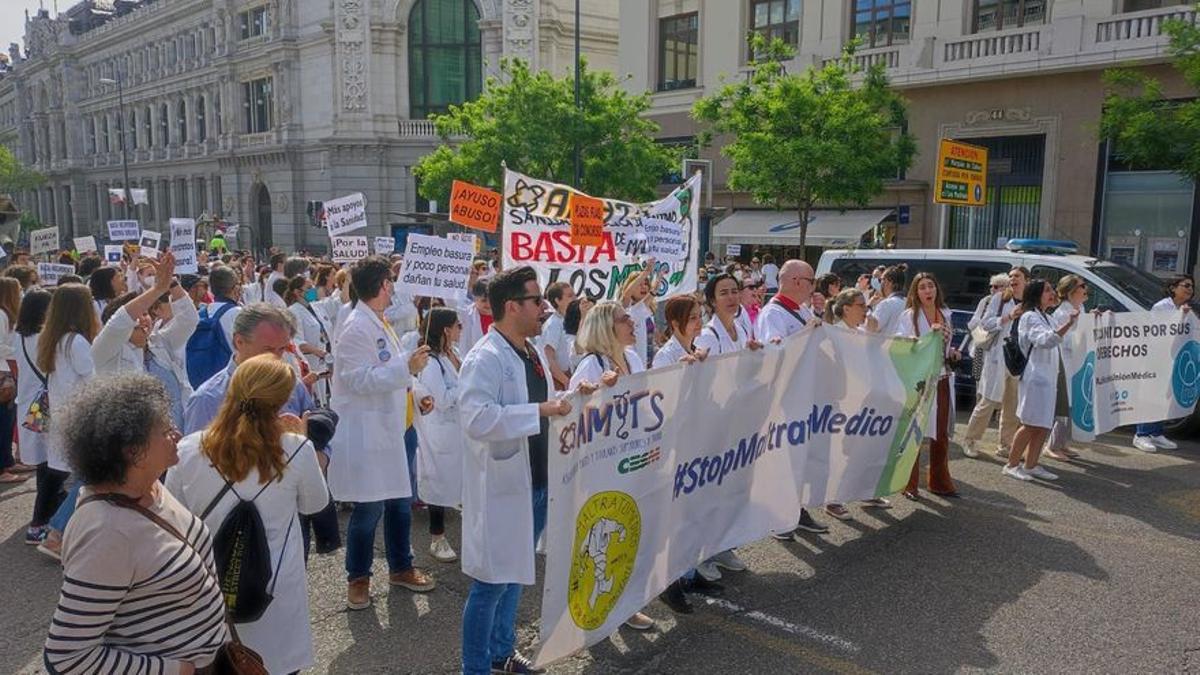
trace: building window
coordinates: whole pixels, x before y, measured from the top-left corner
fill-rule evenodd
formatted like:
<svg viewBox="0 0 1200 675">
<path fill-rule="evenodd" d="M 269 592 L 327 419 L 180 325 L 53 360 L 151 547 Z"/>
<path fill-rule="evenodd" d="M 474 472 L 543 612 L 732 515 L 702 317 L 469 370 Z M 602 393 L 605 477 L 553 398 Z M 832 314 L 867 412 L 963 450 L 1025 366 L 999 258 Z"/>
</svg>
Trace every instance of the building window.
<svg viewBox="0 0 1200 675">
<path fill-rule="evenodd" d="M 214 93 L 214 118 L 216 135 L 219 136 L 223 134 L 222 107 L 222 100 L 220 92 Z"/>
<path fill-rule="evenodd" d="M 698 14 L 693 12 L 659 19 L 659 66 L 658 91 L 664 91 L 695 87 L 698 65 Z"/>
<path fill-rule="evenodd" d="M 481 39 L 478 24 L 480 16 L 473 0 L 418 0 L 409 14 L 409 29 L 410 117 L 414 119 L 426 119 L 430 114 L 446 112 L 450 105 L 460 104 L 478 97 L 482 84 L 482 72 Z"/>
<path fill-rule="evenodd" d="M 1187 4 L 1192 4 L 1192 0 L 1125 0 L 1123 12 L 1132 12 L 1170 7 L 1175 6 L 1181 6 Z"/>
<path fill-rule="evenodd" d="M 856 36 L 860 38 L 866 48 L 889 46 L 895 44 L 905 44 L 909 42 L 911 31 L 911 20 L 912 4 L 911 0 L 854 0 L 854 31 Z"/>
<path fill-rule="evenodd" d="M 1029 25 L 1043 24 L 1046 20 L 1047 0 L 972 0 L 974 7 L 973 20 L 973 32 L 977 33 L 987 31 L 1011 29 Z"/>
<path fill-rule="evenodd" d="M 137 124 L 137 110 L 131 110 L 128 115 L 128 127 L 131 133 L 128 136 L 130 148 L 134 150 L 138 150 L 139 144 L 137 134 L 138 125 Z M 126 134 L 125 127 L 123 124 L 122 133 L 122 142 L 125 142 Z"/>
<path fill-rule="evenodd" d="M 152 125 L 151 114 L 151 108 L 148 106 L 144 108 L 142 118 L 142 127 L 144 140 L 147 147 L 153 147 Z"/>
<path fill-rule="evenodd" d="M 267 10 L 265 6 L 262 6 L 239 13 L 240 27 L 240 36 L 242 40 L 248 39 L 261 36 L 267 34 Z"/>
<path fill-rule="evenodd" d="M 204 96 L 198 96 L 196 103 L 196 114 L 197 140 L 203 143 L 207 138 L 206 111 L 205 100 Z"/>
<path fill-rule="evenodd" d="M 794 47 L 798 45 L 801 0 L 751 0 L 751 25 L 754 32 L 763 35 L 769 42 L 778 37 L 787 44 Z"/>
<path fill-rule="evenodd" d="M 186 144 L 188 140 L 187 110 L 186 100 L 179 100 L 177 108 L 178 115 L 177 122 L 178 133 L 177 136 L 180 144 Z"/>
<path fill-rule="evenodd" d="M 160 147 L 167 147 L 170 141 L 169 134 L 169 112 L 168 105 L 164 103 L 160 105 L 159 114 L 159 139 Z"/>
<path fill-rule="evenodd" d="M 94 119 L 89 119 L 86 123 L 87 150 L 89 154 L 96 154 L 97 150 L 97 137 Z"/>
<path fill-rule="evenodd" d="M 272 83 L 272 78 L 266 77 L 243 83 L 243 105 L 245 112 L 245 133 L 261 133 L 270 130 L 273 126 Z"/>
</svg>

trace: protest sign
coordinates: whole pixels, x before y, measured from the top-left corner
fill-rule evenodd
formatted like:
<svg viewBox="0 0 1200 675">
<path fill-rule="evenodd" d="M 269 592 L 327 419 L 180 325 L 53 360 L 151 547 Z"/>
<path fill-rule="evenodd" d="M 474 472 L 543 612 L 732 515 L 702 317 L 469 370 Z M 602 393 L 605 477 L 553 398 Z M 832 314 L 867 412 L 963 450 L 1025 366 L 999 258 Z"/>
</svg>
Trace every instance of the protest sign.
<svg viewBox="0 0 1200 675">
<path fill-rule="evenodd" d="M 347 196 L 324 202 L 324 207 L 328 232 L 331 237 L 343 235 L 367 227 L 365 196 L 361 193 L 355 193 Z"/>
<path fill-rule="evenodd" d="M 935 333 L 915 342 L 821 325 L 759 352 L 741 351 L 708 358 L 705 363 L 674 366 L 621 377 L 617 384 L 586 397 L 574 396 L 571 415 L 550 420 L 549 508 L 538 667 L 602 640 L 689 569 L 714 554 L 764 537 L 771 531 L 791 531 L 801 507 L 887 495 L 902 488 L 916 460 L 943 361 L 943 338 Z"/>
<path fill-rule="evenodd" d="M 741 244 L 727 244 L 726 247 L 726 257 L 735 257 L 740 256 L 741 252 Z"/>
<path fill-rule="evenodd" d="M 458 300 L 467 294 L 467 283 L 474 255 L 470 243 L 417 234 L 409 234 L 399 283 L 415 296 L 437 297 L 449 300 Z"/>
<path fill-rule="evenodd" d="M 470 233 L 454 232 L 447 233 L 447 238 L 453 241 L 460 241 L 469 243 L 473 251 L 477 254 L 480 252 L 481 244 L 481 239 L 474 234 Z"/>
<path fill-rule="evenodd" d="M 603 228 L 605 217 L 603 201 L 578 193 L 572 193 L 570 200 L 570 240 L 573 245 L 592 246 L 599 246 L 603 244 Z"/>
<path fill-rule="evenodd" d="M 377 255 L 390 255 L 395 252 L 395 238 L 390 236 L 384 237 L 375 237 L 372 242 L 374 253 Z"/>
<path fill-rule="evenodd" d="M 96 252 L 98 250 L 96 241 L 94 236 L 89 235 L 84 237 L 79 237 L 73 238 L 75 249 L 78 253 Z"/>
<path fill-rule="evenodd" d="M 140 233 L 140 229 L 138 221 L 134 220 L 114 220 L 112 221 L 107 221 L 107 225 L 109 233 L 109 239 L 115 241 L 138 240 Z"/>
<path fill-rule="evenodd" d="M 236 246 L 241 225 L 234 223 L 227 225 L 225 231 L 225 238 L 230 247 Z"/>
<path fill-rule="evenodd" d="M 466 182 L 455 180 L 452 184 L 449 219 L 453 223 L 490 233 L 496 232 L 500 211 L 501 195 L 492 191 Z"/>
<path fill-rule="evenodd" d="M 683 232 L 678 223 L 653 217 L 646 217 L 642 221 L 646 243 L 645 254 L 658 260 L 673 262 L 683 260 L 686 255 L 687 247 Z"/>
<path fill-rule="evenodd" d="M 1070 402 L 1072 437 L 1078 440 L 1090 440 L 1119 426 L 1185 417 L 1193 410 L 1200 395 L 1200 325 L 1194 313 L 1174 310 L 1080 315 L 1076 326 L 1065 335 L 1060 350 Z"/>
<path fill-rule="evenodd" d="M 40 282 L 42 286 L 57 286 L 62 276 L 75 273 L 74 265 L 39 262 L 37 265 L 37 271 Z"/>
<path fill-rule="evenodd" d="M 170 248 L 176 259 L 176 271 L 181 274 L 197 274 L 199 270 L 195 234 L 196 224 L 193 218 L 171 218 L 169 222 L 170 242 Z"/>
<path fill-rule="evenodd" d="M 342 263 L 353 263 L 366 258 L 369 254 L 369 239 L 364 236 L 336 236 L 331 238 L 332 258 L 333 262 Z"/>
<path fill-rule="evenodd" d="M 106 264 L 111 265 L 117 265 L 121 263 L 123 254 L 123 247 L 120 245 L 104 245 L 104 259 Z"/>
<path fill-rule="evenodd" d="M 30 234 L 30 254 L 34 256 L 55 251 L 58 247 L 59 241 L 59 232 L 57 226 L 31 231 Z"/>
<path fill-rule="evenodd" d="M 504 270 L 527 264 L 537 270 L 542 288 L 555 281 L 569 282 L 577 294 L 583 293 L 593 299 L 618 297 L 623 280 L 642 269 L 638 259 L 646 253 L 647 238 L 634 236 L 644 233 L 642 219 L 652 217 L 677 223 L 686 242 L 686 249 L 680 261 L 657 261 L 651 291 L 658 297 L 694 292 L 697 286 L 699 243 L 700 175 L 694 176 L 662 200 L 641 205 L 603 198 L 605 216 L 601 245 L 584 247 L 571 242 L 570 200 L 577 191 L 570 187 L 536 179 L 506 170 L 502 217 Z"/>
<path fill-rule="evenodd" d="M 161 233 L 153 231 L 143 231 L 139 241 L 140 255 L 153 259 L 157 259 L 159 251 L 158 249 L 161 238 Z"/>
</svg>

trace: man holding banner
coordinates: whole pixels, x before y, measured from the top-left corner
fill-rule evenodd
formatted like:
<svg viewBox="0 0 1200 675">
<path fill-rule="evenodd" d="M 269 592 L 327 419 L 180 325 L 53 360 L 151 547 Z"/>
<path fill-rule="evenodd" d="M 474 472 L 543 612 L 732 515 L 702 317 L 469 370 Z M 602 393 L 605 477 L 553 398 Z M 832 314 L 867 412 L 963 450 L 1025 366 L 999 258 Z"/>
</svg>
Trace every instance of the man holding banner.
<svg viewBox="0 0 1200 675">
<path fill-rule="evenodd" d="M 1177 276 L 1169 281 L 1166 287 L 1166 297 L 1152 306 L 1151 311 L 1177 311 L 1181 310 L 1186 313 L 1190 311 L 1190 303 L 1194 295 L 1194 282 L 1189 276 Z M 1177 445 L 1164 436 L 1164 422 L 1137 424 L 1133 443 L 1134 447 L 1146 452 L 1154 452 L 1159 449 L 1172 450 L 1177 449 Z"/>
</svg>

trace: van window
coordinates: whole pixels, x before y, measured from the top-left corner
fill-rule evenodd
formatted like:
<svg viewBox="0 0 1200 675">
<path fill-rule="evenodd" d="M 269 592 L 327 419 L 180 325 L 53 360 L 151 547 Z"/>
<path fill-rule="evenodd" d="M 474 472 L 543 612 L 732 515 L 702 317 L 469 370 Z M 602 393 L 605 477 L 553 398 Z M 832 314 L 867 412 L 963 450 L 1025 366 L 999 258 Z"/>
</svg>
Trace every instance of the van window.
<svg viewBox="0 0 1200 675">
<path fill-rule="evenodd" d="M 1093 283 L 1088 283 L 1089 291 L 1089 297 L 1084 306 L 1084 310 L 1088 312 L 1097 309 L 1119 312 L 1127 311 L 1123 304 L 1116 301 L 1113 297 Z M 1032 278 L 1041 278 L 1046 280 L 1056 287 L 1060 279 L 1071 272 L 1058 267 L 1046 265 L 1036 265 L 1030 270 Z M 1082 277 L 1085 282 L 1089 281 L 1086 277 Z"/>
<path fill-rule="evenodd" d="M 1126 265 L 1103 261 L 1088 266 L 1093 272 L 1128 295 L 1135 302 L 1142 306 L 1135 308 L 1125 308 L 1129 310 L 1148 310 L 1157 302 L 1166 296 L 1163 280 L 1142 270 Z"/>
<path fill-rule="evenodd" d="M 935 276 L 942 288 L 947 304 L 951 309 L 973 313 L 981 299 L 990 293 L 989 279 L 995 274 L 1006 273 L 1011 269 L 1011 263 L 1002 261 L 928 260 L 906 260 L 894 258 L 866 258 L 854 257 L 835 260 L 831 266 L 831 271 L 839 275 L 847 287 L 854 284 L 861 274 L 869 274 L 879 265 L 908 264 L 908 276 L 910 281 L 917 273 L 928 272 Z"/>
</svg>

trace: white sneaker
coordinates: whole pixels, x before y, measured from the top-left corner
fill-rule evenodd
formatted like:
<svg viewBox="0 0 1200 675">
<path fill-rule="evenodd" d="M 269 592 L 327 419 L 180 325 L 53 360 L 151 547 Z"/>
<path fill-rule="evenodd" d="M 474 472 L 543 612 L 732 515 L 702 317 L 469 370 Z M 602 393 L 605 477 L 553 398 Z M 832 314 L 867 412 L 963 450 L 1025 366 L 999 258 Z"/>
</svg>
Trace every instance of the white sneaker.
<svg viewBox="0 0 1200 675">
<path fill-rule="evenodd" d="M 1019 464 L 1013 468 L 1006 465 L 1002 468 L 1002 474 L 1022 481 L 1032 481 L 1032 476 L 1026 472 L 1022 465 Z"/>
<path fill-rule="evenodd" d="M 1178 449 L 1178 445 L 1160 434 L 1155 436 L 1150 437 L 1151 442 L 1159 449 L 1170 450 Z"/>
<path fill-rule="evenodd" d="M 1143 436 L 1135 436 L 1133 442 L 1133 446 L 1138 449 L 1148 453 L 1153 453 L 1158 450 L 1159 446 L 1155 444 L 1151 437 Z"/>
<path fill-rule="evenodd" d="M 1058 479 L 1058 475 L 1051 472 L 1040 465 L 1038 465 L 1030 469 L 1025 469 L 1026 474 L 1043 480 L 1053 481 Z"/>
<path fill-rule="evenodd" d="M 716 564 L 710 561 L 706 561 L 696 566 L 696 570 L 698 574 L 708 581 L 716 581 L 721 579 L 722 575 Z"/>
<path fill-rule="evenodd" d="M 970 458 L 974 458 L 979 456 L 979 453 L 977 449 L 977 440 L 968 440 L 963 447 L 964 455 Z"/>
<path fill-rule="evenodd" d="M 440 537 L 431 542 L 429 551 L 431 556 L 437 561 L 447 563 L 455 561 L 459 558 L 451 545 L 444 537 Z"/>
<path fill-rule="evenodd" d="M 712 562 L 718 567 L 737 572 L 744 571 L 747 569 L 746 564 L 736 555 L 735 551 L 731 549 L 717 554 L 712 558 Z"/>
</svg>

